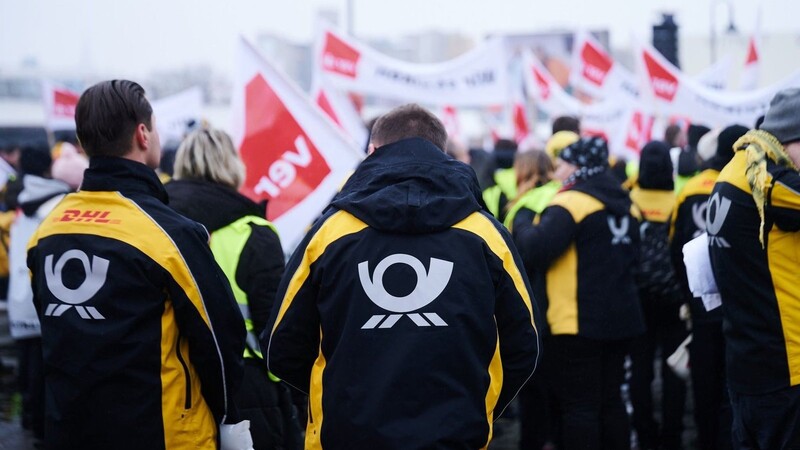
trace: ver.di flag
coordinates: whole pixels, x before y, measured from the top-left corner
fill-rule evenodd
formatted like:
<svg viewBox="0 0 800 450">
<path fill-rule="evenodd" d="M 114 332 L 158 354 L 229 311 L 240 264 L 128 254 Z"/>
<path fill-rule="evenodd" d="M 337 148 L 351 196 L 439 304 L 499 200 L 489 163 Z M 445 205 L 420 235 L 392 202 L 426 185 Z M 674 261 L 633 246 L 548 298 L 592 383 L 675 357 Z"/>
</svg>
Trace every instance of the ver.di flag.
<svg viewBox="0 0 800 450">
<path fill-rule="evenodd" d="M 529 52 L 523 55 L 523 73 L 527 92 L 537 106 L 550 116 L 571 115 L 579 117 L 583 134 L 603 137 L 608 143 L 610 153 L 628 159 L 638 160 L 640 149 L 650 138 L 653 121 L 640 101 L 619 101 L 609 99 L 590 104 L 584 104 L 564 90 L 535 56 Z"/>
<path fill-rule="evenodd" d="M 351 99 L 344 93 L 330 87 L 326 88 L 317 83 L 311 90 L 311 97 L 317 105 L 353 142 L 355 147 L 360 148 L 366 148 L 369 138 L 369 134 L 361 116 L 356 109 Z"/>
<path fill-rule="evenodd" d="M 489 39 L 474 49 L 450 61 L 432 64 L 414 64 L 391 58 L 367 46 L 325 27 L 320 27 L 315 57 L 315 68 L 319 73 L 325 86 L 329 85 L 343 91 L 354 92 L 407 102 L 416 102 L 430 105 L 483 106 L 509 103 L 508 53 L 501 38 Z"/>
<path fill-rule="evenodd" d="M 246 176 L 242 193 L 256 201 L 268 200 L 267 218 L 275 224 L 279 231 L 284 251 L 288 253 L 299 243 L 309 225 L 318 217 L 345 179 L 364 155 L 307 97 L 300 89 L 282 75 L 246 41 L 241 39 L 237 53 L 237 68 L 232 101 L 232 133 L 246 168 Z"/>
<path fill-rule="evenodd" d="M 45 113 L 45 125 L 47 129 L 51 131 L 60 130 L 73 130 L 76 128 L 75 119 L 75 111 L 80 95 L 64 87 L 49 81 L 42 82 L 42 93 L 43 105 Z"/>
</svg>

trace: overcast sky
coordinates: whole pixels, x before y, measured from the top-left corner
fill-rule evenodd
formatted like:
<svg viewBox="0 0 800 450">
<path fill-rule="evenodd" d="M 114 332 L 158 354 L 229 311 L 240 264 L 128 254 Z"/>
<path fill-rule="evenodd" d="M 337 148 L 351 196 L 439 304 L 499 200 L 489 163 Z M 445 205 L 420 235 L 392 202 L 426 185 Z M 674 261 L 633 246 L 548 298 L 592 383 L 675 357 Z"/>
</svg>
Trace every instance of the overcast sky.
<svg viewBox="0 0 800 450">
<path fill-rule="evenodd" d="M 344 26 L 345 0 L 0 0 L 0 71 L 17 70 L 24 59 L 35 59 L 41 67 L 52 71 L 79 72 L 85 67 L 105 76 L 143 76 L 155 70 L 179 68 L 189 64 L 207 63 L 224 73 L 230 73 L 237 36 L 255 37 L 259 32 L 270 32 L 298 42 L 312 39 L 314 19 L 319 8 L 339 8 Z M 755 28 L 757 12 L 760 6 L 762 30 L 766 33 L 788 32 L 800 35 L 800 0 L 524 0 L 350 0 L 354 7 L 354 31 L 356 35 L 374 37 L 394 37 L 416 32 L 434 30 L 463 33 L 478 38 L 488 33 L 519 33 L 583 27 L 610 30 L 613 46 L 625 46 L 632 36 L 649 39 L 649 28 L 664 10 L 674 12 L 683 34 L 709 35 L 712 4 L 717 4 L 719 30 L 727 23 L 725 3 L 732 3 L 736 25 L 741 32 L 749 34 Z"/>
</svg>

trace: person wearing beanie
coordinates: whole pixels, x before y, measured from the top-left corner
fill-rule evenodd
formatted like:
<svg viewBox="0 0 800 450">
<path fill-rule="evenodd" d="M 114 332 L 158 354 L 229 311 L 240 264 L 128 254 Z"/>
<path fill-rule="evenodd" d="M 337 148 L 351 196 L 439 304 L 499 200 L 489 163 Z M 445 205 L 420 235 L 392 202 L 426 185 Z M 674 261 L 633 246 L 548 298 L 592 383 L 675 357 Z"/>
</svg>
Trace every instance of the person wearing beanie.
<svg viewBox="0 0 800 450">
<path fill-rule="evenodd" d="M 528 272 L 544 273 L 547 324 L 550 332 L 546 375 L 561 411 L 562 433 L 560 439 L 566 449 L 589 448 L 629 448 L 630 427 L 620 391 L 624 378 L 624 363 L 630 340 L 644 332 L 644 323 L 634 275 L 639 249 L 638 211 L 632 204 L 628 194 L 608 171 L 608 146 L 602 138 L 581 138 L 567 147 L 559 155 L 555 175 L 564 185 L 543 211 L 537 225 L 518 221 L 514 224 L 515 241 Z"/>
<path fill-rule="evenodd" d="M 720 173 L 709 200 L 707 229 L 711 262 L 723 307 L 727 377 L 733 416 L 734 448 L 800 448 L 800 310 L 800 285 L 797 278 L 800 268 L 797 251 L 800 246 L 800 134 L 800 88 L 779 91 L 772 100 L 759 130 L 749 131 L 733 143 L 734 156 Z"/>
<path fill-rule="evenodd" d="M 564 130 L 566 131 L 559 131 L 553 134 L 546 144 L 545 151 L 554 162 L 563 149 L 579 140 L 580 138 L 576 132 Z"/>
<path fill-rule="evenodd" d="M 706 311 L 700 298 L 693 298 L 689 289 L 683 258 L 683 246 L 706 230 L 707 203 L 720 172 L 733 156 L 733 143 L 748 131 L 742 125 L 731 125 L 716 133 L 716 139 L 713 131 L 702 138 L 699 145 L 701 149 L 710 142 L 716 141 L 714 155 L 704 162 L 704 170 L 688 181 L 677 197 L 675 209 L 670 226 L 670 250 L 681 290 L 681 303 L 689 303 L 693 335 L 690 350 L 693 403 L 698 437 L 698 445 L 701 450 L 723 449 L 730 448 L 731 417 L 724 371 L 724 342 L 722 334 L 722 310 Z"/>
<path fill-rule="evenodd" d="M 630 396 L 633 407 L 632 424 L 637 433 L 640 449 L 677 449 L 682 447 L 683 420 L 686 392 L 686 384 L 669 367 L 666 361 L 688 335 L 686 327 L 679 317 L 680 295 L 668 245 L 669 221 L 675 202 L 672 164 L 669 147 L 661 141 L 651 141 L 643 147 L 640 156 L 638 182 L 631 192 L 631 199 L 642 213 L 642 223 L 640 227 L 641 253 L 637 278 L 641 303 L 647 329 L 644 335 L 634 339 L 631 350 L 631 363 Z M 662 381 L 661 424 L 655 420 L 652 386 L 654 378 L 654 358 L 660 353 L 660 376 Z"/>
</svg>

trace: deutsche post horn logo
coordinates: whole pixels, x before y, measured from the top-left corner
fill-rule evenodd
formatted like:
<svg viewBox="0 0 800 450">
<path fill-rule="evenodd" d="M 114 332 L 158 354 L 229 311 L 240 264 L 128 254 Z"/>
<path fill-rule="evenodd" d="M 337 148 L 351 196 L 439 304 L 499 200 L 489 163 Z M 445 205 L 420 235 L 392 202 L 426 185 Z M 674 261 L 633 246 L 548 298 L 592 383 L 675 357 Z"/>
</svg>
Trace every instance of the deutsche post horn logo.
<svg viewBox="0 0 800 450">
<path fill-rule="evenodd" d="M 54 255 L 48 255 L 45 259 L 45 277 L 48 288 L 54 297 L 66 304 L 49 303 L 44 315 L 58 317 L 74 306 L 76 310 L 82 319 L 106 319 L 97 309 L 91 306 L 84 307 L 80 305 L 91 299 L 105 284 L 110 261 L 93 255 L 91 263 L 87 254 L 80 250 L 73 249 L 66 252 L 53 264 Z M 67 262 L 74 259 L 81 261 L 85 274 L 85 278 L 81 285 L 74 289 L 65 286 L 62 277 L 62 271 Z"/>
<path fill-rule="evenodd" d="M 394 254 L 385 258 L 377 265 L 371 278 L 369 272 L 369 264 L 366 260 L 358 265 L 359 278 L 366 294 L 373 303 L 383 309 L 397 314 L 383 315 L 374 315 L 363 325 L 361 329 L 373 329 L 380 324 L 379 328 L 392 328 L 405 313 L 418 326 L 447 326 L 446 322 L 436 313 L 412 313 L 432 303 L 444 290 L 449 282 L 453 268 L 453 263 L 435 258 L 430 258 L 430 266 L 427 272 L 421 261 L 413 256 L 406 254 Z M 387 269 L 396 264 L 404 264 L 412 268 L 416 272 L 417 283 L 411 293 L 402 297 L 395 296 L 387 292 L 383 283 L 383 278 Z"/>
</svg>

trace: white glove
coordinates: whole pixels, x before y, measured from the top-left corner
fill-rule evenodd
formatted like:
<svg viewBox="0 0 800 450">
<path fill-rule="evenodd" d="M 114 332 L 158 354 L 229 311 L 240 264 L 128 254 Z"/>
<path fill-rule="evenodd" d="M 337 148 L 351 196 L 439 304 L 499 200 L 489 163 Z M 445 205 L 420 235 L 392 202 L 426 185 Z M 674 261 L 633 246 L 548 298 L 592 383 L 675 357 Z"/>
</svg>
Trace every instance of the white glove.
<svg viewBox="0 0 800 450">
<path fill-rule="evenodd" d="M 244 420 L 236 424 L 224 424 L 220 425 L 220 432 L 221 450 L 253 450 L 253 441 L 250 432 L 250 420 Z"/>
</svg>

